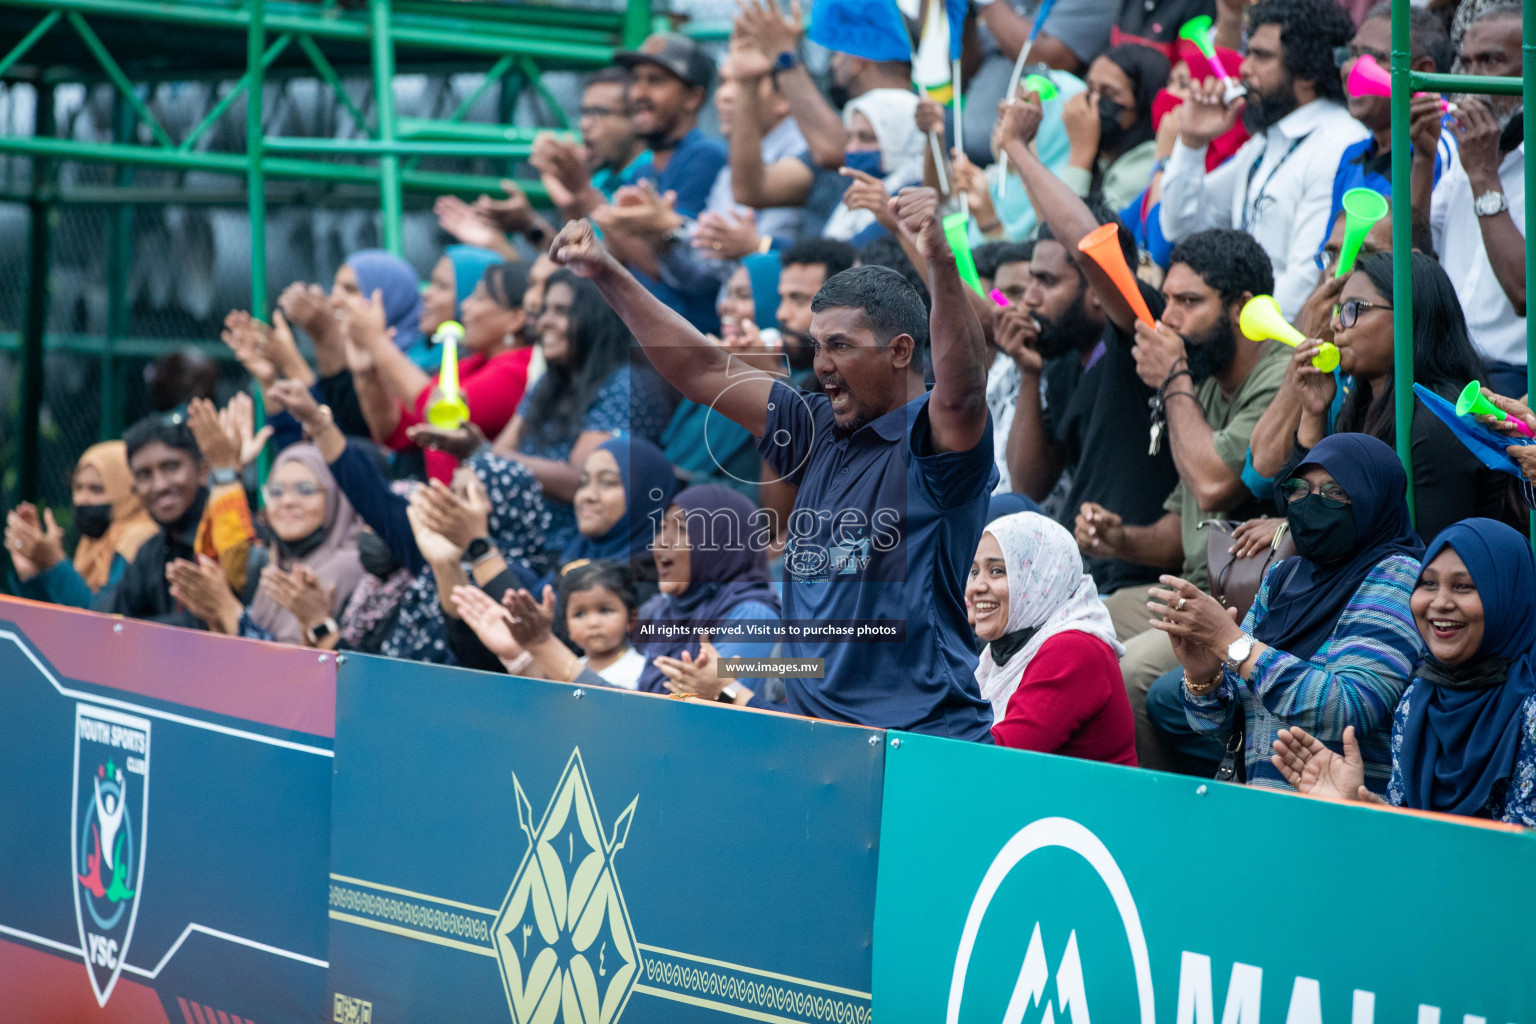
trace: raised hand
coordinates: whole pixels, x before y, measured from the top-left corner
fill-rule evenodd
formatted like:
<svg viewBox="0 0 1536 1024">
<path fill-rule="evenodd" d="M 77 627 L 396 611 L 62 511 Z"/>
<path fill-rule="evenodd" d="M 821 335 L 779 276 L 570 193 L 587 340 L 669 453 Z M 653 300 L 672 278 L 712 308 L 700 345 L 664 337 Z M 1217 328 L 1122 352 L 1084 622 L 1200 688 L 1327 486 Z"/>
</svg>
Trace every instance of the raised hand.
<svg viewBox="0 0 1536 1024">
<path fill-rule="evenodd" d="M 1028 146 L 1035 138 L 1043 117 L 1043 108 L 1038 93 L 1031 91 L 1022 94 L 1015 102 L 1001 101 L 998 107 L 998 128 L 1003 142 L 1016 141 Z"/>
<path fill-rule="evenodd" d="M 537 216 L 528 197 L 519 186 L 509 179 L 500 179 L 500 186 L 504 193 L 504 198 L 497 199 L 483 194 L 476 199 L 473 205 L 474 212 L 490 221 L 503 231 L 520 233 L 526 231 L 536 223 Z"/>
<path fill-rule="evenodd" d="M 1160 322 L 1151 328 L 1139 319 L 1135 326 L 1135 342 L 1132 352 L 1138 375 L 1147 387 L 1156 389 L 1162 386 L 1178 363 L 1187 361 L 1187 354 L 1182 336 Z"/>
<path fill-rule="evenodd" d="M 573 208 L 578 198 L 590 185 L 590 173 L 587 167 L 585 149 L 547 132 L 536 136 L 529 163 L 539 172 L 541 180 L 552 203 L 563 212 Z"/>
<path fill-rule="evenodd" d="M 1414 96 L 1410 103 L 1410 120 L 1409 135 L 1414 157 L 1435 160 L 1442 132 L 1443 113 L 1440 96 L 1436 94 L 1423 93 Z"/>
<path fill-rule="evenodd" d="M 1090 98 L 1090 93 L 1085 91 L 1077 94 L 1066 100 L 1062 108 L 1062 120 L 1070 141 L 1070 147 L 1074 156 L 1084 156 L 1090 159 L 1098 152 L 1101 129 L 1097 106 Z"/>
<path fill-rule="evenodd" d="M 754 217 L 750 214 L 722 213 L 706 211 L 699 217 L 693 243 L 694 247 L 712 254 L 721 259 L 738 259 L 757 251 L 761 242 Z"/>
<path fill-rule="evenodd" d="M 453 195 L 442 195 L 435 200 L 433 208 L 440 227 L 463 244 L 485 248 L 494 248 L 500 243 L 504 242 L 503 231 L 485 212 Z"/>
<path fill-rule="evenodd" d="M 848 209 L 863 209 L 873 213 L 877 222 L 893 233 L 900 229 L 892 208 L 891 197 L 882 180 L 862 171 L 844 167 L 839 170 L 840 175 L 853 179 L 843 196 L 843 202 Z"/>
<path fill-rule="evenodd" d="M 1298 727 L 1281 729 L 1272 745 L 1275 752 L 1270 758 L 1274 766 L 1299 793 L 1336 799 L 1382 802 L 1365 787 L 1363 762 L 1353 726 L 1346 726 L 1342 736 L 1344 755 L 1340 755 L 1326 747 L 1320 740 Z"/>
<path fill-rule="evenodd" d="M 1499 188 L 1498 172 L 1502 157 L 1500 150 L 1501 129 L 1486 100 L 1479 97 L 1466 97 L 1460 101 L 1451 130 L 1457 139 L 1460 162 L 1476 187 L 1481 182 L 1492 188 Z"/>
<path fill-rule="evenodd" d="M 945 235 L 939 211 L 939 196 L 934 188 L 908 187 L 903 189 L 889 202 L 889 208 L 901 231 L 924 257 L 930 260 L 954 258 Z"/>
<path fill-rule="evenodd" d="M 435 479 L 414 491 L 410 500 L 411 506 L 417 509 L 426 528 L 443 536 L 460 549 L 465 549 L 475 539 L 487 536 L 490 505 L 488 497 L 478 478 L 472 477 L 463 498 Z"/>
<path fill-rule="evenodd" d="M 277 304 L 289 321 L 298 326 L 318 342 L 333 336 L 335 315 L 326 292 L 317 285 L 295 282 L 283 290 Z"/>
<path fill-rule="evenodd" d="M 299 351 L 290 324 L 280 309 L 274 309 L 273 314 L 273 323 L 265 336 L 265 353 L 282 375 L 299 380 L 306 384 L 313 384 L 315 375 Z"/>
<path fill-rule="evenodd" d="M 591 278 L 606 270 L 614 269 L 616 265 L 586 219 L 566 223 L 552 242 L 549 251 L 551 259 L 557 264 L 568 268 L 581 277 Z"/>
<path fill-rule="evenodd" d="M 277 383 L 268 391 L 269 396 L 291 414 L 308 430 L 312 432 L 324 423 L 322 408 L 309 389 L 297 381 L 285 380 Z"/>
<path fill-rule="evenodd" d="M 227 429 L 227 418 L 222 416 L 208 399 L 194 398 L 189 402 L 186 421 L 195 438 L 204 459 L 212 469 L 240 469 L 244 464 L 241 460 L 241 439 Z"/>
<path fill-rule="evenodd" d="M 1204 147 L 1233 127 L 1247 102 L 1240 97 L 1229 104 L 1224 100 L 1225 84 L 1212 76 L 1203 83 L 1192 84 L 1190 97 L 1183 105 L 1184 111 L 1181 115 L 1181 138 L 1185 145 L 1197 149 Z"/>
<path fill-rule="evenodd" d="M 413 493 L 412 499 L 406 510 L 408 521 L 423 559 L 431 565 L 456 565 L 461 561 L 465 548 L 428 527 L 422 507 Z M 425 488 L 418 488 L 417 493 Z"/>
<path fill-rule="evenodd" d="M 787 13 L 781 13 L 775 0 L 742 0 L 734 24 L 736 33 L 752 40 L 761 51 L 771 56 L 784 52 L 795 51 L 804 33 L 804 20 L 799 0 L 791 0 Z"/>
<path fill-rule="evenodd" d="M 646 180 L 637 185 L 625 185 L 615 192 L 613 203 L 596 209 L 592 216 L 605 233 L 618 232 L 658 241 L 683 225 L 683 219 L 675 210 L 676 192 L 670 190 L 664 194 L 658 194 L 652 182 Z"/>
<path fill-rule="evenodd" d="M 226 315 L 221 339 L 230 349 L 247 373 L 264 387 L 269 386 L 277 377 L 277 368 L 274 360 L 267 355 L 263 326 L 245 310 L 232 310 Z"/>
<path fill-rule="evenodd" d="M 944 107 L 935 100 L 926 96 L 920 98 L 915 111 L 914 119 L 917 128 L 926 134 L 944 132 L 945 118 Z"/>
<path fill-rule="evenodd" d="M 1323 344 L 1319 339 L 1311 338 L 1299 345 L 1291 358 L 1291 365 L 1287 370 L 1293 372 L 1296 391 L 1304 412 L 1312 416 L 1325 416 L 1333 401 L 1337 388 L 1337 382 L 1332 372 L 1324 372 L 1312 364 L 1312 360 L 1322 349 Z"/>
<path fill-rule="evenodd" d="M 952 179 L 956 189 L 966 194 L 972 215 L 978 224 L 985 225 L 997 220 L 984 170 L 976 165 L 959 149 L 951 149 Z"/>
<path fill-rule="evenodd" d="M 235 438 L 239 445 L 239 458 L 241 468 L 256 460 L 274 431 L 271 425 L 264 425 L 259 432 L 254 428 L 254 402 L 250 395 L 244 392 L 237 392 L 219 414 L 220 422 L 226 434 Z"/>
</svg>

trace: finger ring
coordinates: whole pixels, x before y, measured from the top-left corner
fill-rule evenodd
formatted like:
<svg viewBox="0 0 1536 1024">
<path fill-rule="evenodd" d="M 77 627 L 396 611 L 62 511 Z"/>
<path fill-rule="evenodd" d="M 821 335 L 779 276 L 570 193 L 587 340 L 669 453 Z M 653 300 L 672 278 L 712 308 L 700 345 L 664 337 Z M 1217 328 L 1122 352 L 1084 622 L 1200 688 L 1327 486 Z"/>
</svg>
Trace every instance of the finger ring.
<svg viewBox="0 0 1536 1024">
<path fill-rule="evenodd" d="M 716 241 L 711 243 L 713 250 L 718 251 L 722 250 L 722 242 Z"/>
<path fill-rule="evenodd" d="M 522 620 L 514 616 L 511 620 L 513 624 L 521 624 Z"/>
<path fill-rule="evenodd" d="M 1175 611 L 1182 611 L 1187 601 L 1186 597 L 1180 597 L 1175 606 Z"/>
</svg>

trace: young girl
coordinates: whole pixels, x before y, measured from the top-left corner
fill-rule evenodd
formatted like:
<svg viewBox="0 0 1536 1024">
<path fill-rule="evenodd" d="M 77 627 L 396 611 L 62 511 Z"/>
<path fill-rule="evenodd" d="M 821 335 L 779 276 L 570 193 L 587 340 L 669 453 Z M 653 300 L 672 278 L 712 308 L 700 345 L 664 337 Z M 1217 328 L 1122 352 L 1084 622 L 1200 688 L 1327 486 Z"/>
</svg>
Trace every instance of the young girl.
<svg viewBox="0 0 1536 1024">
<path fill-rule="evenodd" d="M 590 669 L 613 686 L 635 690 L 646 660 L 629 642 L 629 634 L 635 621 L 637 598 L 625 567 L 614 561 L 592 561 L 569 570 L 559 580 L 559 597 L 570 639 L 587 653 L 579 660 L 581 667 Z"/>
</svg>

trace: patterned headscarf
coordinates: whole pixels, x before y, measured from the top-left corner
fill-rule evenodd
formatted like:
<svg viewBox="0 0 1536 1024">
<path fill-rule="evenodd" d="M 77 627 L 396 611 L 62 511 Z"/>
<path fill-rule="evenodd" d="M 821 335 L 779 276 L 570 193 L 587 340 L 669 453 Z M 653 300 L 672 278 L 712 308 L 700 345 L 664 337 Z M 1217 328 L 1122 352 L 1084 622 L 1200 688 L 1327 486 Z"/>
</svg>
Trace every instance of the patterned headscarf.
<svg viewBox="0 0 1536 1024">
<path fill-rule="evenodd" d="M 1125 651 L 1116 638 L 1113 625 L 1092 578 L 1084 572 L 1081 555 L 1072 534 L 1055 521 L 1037 513 L 1025 512 L 1001 517 L 985 527 L 1002 548 L 1009 592 L 1007 631 L 983 651 L 975 674 L 983 697 L 991 702 L 995 722 L 1000 722 L 1030 660 L 1051 637 L 1066 631 L 1081 631 L 1105 641 L 1118 657 Z"/>
<path fill-rule="evenodd" d="M 488 534 L 507 563 L 527 566 L 536 577 L 542 572 L 541 559 L 550 518 L 539 482 L 522 463 L 483 450 L 465 463 L 474 471 L 486 489 L 491 508 L 488 520 Z M 380 650 L 386 656 L 429 662 L 452 664 L 455 660 L 448 648 L 445 623 L 434 576 L 425 571 L 403 592 L 398 623 Z"/>
</svg>

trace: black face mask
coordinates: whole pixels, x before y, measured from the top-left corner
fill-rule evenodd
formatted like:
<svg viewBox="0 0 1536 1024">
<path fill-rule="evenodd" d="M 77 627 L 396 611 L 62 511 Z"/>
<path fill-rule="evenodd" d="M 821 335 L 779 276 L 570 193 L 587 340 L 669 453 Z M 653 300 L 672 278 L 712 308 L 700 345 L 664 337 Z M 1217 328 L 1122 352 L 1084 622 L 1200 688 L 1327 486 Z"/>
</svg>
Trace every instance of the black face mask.
<svg viewBox="0 0 1536 1024">
<path fill-rule="evenodd" d="M 401 567 L 394 558 L 386 544 L 379 535 L 370 531 L 365 531 L 358 534 L 356 538 L 360 562 L 366 572 L 380 580 L 385 580 Z"/>
<path fill-rule="evenodd" d="M 1288 504 L 1286 508 L 1286 517 L 1298 554 L 1321 567 L 1328 568 L 1344 562 L 1355 549 L 1357 542 L 1357 528 L 1352 504 L 1337 508 L 1327 507 L 1320 494 L 1309 494 L 1299 500 Z"/>
<path fill-rule="evenodd" d="M 1101 151 L 1110 150 L 1117 151 L 1128 130 L 1121 125 L 1120 120 L 1126 109 L 1124 105 L 1107 96 L 1100 96 L 1098 103 L 1098 113 L 1100 125 L 1100 133 L 1099 146 Z"/>
<path fill-rule="evenodd" d="M 1236 355 L 1236 336 L 1229 319 L 1222 317 L 1203 340 L 1195 340 L 1188 336 L 1184 336 L 1188 365 L 1193 382 L 1197 385 L 1205 380 L 1222 373 L 1231 367 Z"/>
<path fill-rule="evenodd" d="M 81 534 L 87 538 L 96 539 L 104 535 L 112 523 L 112 506 L 108 504 L 75 504 L 74 509 L 75 523 Z"/>
<path fill-rule="evenodd" d="M 828 99 L 835 110 L 842 110 L 852 98 L 849 86 L 832 81 L 827 90 Z"/>
</svg>

